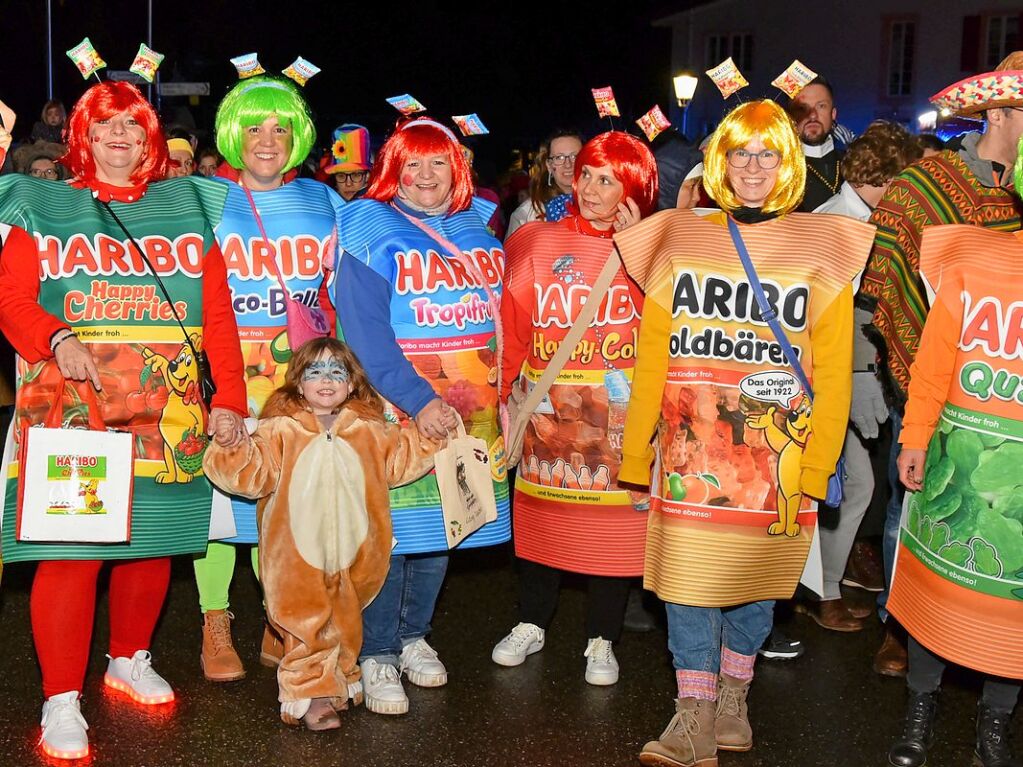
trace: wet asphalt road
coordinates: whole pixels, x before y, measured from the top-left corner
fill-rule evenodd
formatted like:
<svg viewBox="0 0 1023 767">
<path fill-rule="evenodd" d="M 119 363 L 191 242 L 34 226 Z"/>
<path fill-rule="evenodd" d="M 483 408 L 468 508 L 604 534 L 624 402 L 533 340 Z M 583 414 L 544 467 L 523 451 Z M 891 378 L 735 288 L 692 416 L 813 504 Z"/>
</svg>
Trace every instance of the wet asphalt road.
<svg viewBox="0 0 1023 767">
<path fill-rule="evenodd" d="M 32 566 L 6 567 L 0 595 L 0 766 L 53 764 L 76 767 L 265 766 L 453 767 L 571 765 L 637 765 L 636 756 L 644 741 L 658 736 L 673 712 L 674 681 L 663 628 L 646 634 L 626 633 L 615 650 L 623 671 L 618 685 L 601 689 L 584 683 L 583 591 L 568 583 L 544 650 L 513 670 L 496 666 L 489 658 L 492 646 L 515 622 L 515 583 L 508 548 L 494 550 L 459 553 L 454 558 L 434 623 L 433 643 L 451 673 L 447 687 L 423 690 L 409 685 L 410 713 L 399 718 L 372 714 L 362 707 L 343 713 L 341 730 L 318 734 L 285 727 L 278 718 L 274 672 L 256 663 L 262 627 L 257 586 L 241 555 L 232 596 L 236 643 L 250 673 L 242 682 L 216 685 L 204 681 L 199 670 L 200 618 L 188 560 L 176 560 L 169 601 L 152 647 L 155 668 L 174 685 L 177 703 L 144 709 L 107 694 L 101 684 L 107 636 L 105 583 L 82 708 L 90 725 L 91 757 L 75 762 L 50 761 L 37 750 L 41 695 L 28 624 L 28 597 Z M 776 767 L 885 765 L 887 747 L 900 730 L 904 703 L 904 682 L 877 676 L 869 668 L 882 631 L 874 618 L 862 633 L 840 634 L 824 631 L 803 615 L 783 619 L 782 628 L 807 642 L 807 655 L 794 662 L 760 661 L 750 700 L 756 747 L 747 754 L 721 754 L 721 767 Z M 977 686 L 967 673 L 946 678 L 938 721 L 938 735 L 929 764 L 945 767 L 970 765 Z M 1018 753 L 1023 750 L 1019 715 L 1013 732 Z M 861 602 L 871 598 L 862 592 L 851 592 Z"/>
</svg>

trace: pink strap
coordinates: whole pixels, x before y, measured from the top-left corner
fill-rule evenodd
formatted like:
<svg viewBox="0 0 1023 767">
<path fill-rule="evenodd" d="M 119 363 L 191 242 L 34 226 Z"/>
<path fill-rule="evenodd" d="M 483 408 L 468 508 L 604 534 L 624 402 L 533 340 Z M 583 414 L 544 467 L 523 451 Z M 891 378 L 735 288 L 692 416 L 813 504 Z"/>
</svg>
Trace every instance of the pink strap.
<svg viewBox="0 0 1023 767">
<path fill-rule="evenodd" d="M 495 331 L 497 342 L 497 385 L 498 401 L 501 401 L 503 351 L 503 329 L 500 312 L 500 305 L 499 300 L 493 290 L 472 259 L 455 244 L 415 217 L 402 210 L 397 205 L 391 206 L 430 237 L 444 249 L 454 256 L 483 287 L 487 294 L 495 326 Z"/>
<path fill-rule="evenodd" d="M 270 262 L 272 266 L 272 271 L 278 282 L 286 298 L 291 297 L 276 262 L 277 253 L 275 247 L 268 237 L 263 224 L 262 219 L 255 205 L 254 200 L 248 187 L 242 184 L 242 187 L 245 192 L 258 227 L 263 239 L 270 251 L 271 255 Z"/>
</svg>

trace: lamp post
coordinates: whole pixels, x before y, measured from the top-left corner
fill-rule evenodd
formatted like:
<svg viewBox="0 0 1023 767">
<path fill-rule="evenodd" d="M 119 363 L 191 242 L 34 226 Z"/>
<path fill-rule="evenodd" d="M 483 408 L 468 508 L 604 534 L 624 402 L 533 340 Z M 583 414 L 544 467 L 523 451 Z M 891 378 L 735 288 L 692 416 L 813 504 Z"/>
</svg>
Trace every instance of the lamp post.
<svg viewBox="0 0 1023 767">
<path fill-rule="evenodd" d="M 686 138 L 687 116 L 688 109 L 693 97 L 698 81 L 697 77 L 686 74 L 681 74 L 673 78 L 674 88 L 678 106 L 683 109 L 683 119 L 682 132 L 683 138 Z"/>
</svg>

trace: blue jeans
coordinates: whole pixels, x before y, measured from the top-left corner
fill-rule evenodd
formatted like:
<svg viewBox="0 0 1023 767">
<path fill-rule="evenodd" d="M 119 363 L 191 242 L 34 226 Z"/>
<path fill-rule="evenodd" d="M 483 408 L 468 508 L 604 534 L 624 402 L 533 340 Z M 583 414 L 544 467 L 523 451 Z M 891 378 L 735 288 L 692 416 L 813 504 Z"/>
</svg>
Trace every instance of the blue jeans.
<svg viewBox="0 0 1023 767">
<path fill-rule="evenodd" d="M 669 648 L 673 657 L 673 664 L 676 670 L 699 671 L 718 674 L 720 670 L 721 648 L 725 647 L 738 654 L 752 656 L 762 645 L 772 629 L 774 601 L 770 600 L 723 608 L 708 608 L 666 603 Z"/>
<path fill-rule="evenodd" d="M 899 478 L 897 460 L 901 447 L 899 440 L 901 432 L 902 418 L 893 407 L 890 411 L 891 435 L 891 449 L 889 459 L 888 473 L 891 493 L 887 507 L 882 544 L 883 562 L 885 578 L 885 588 L 878 596 L 877 601 L 879 618 L 885 622 L 889 616 L 886 608 L 895 558 L 905 489 Z"/>
<path fill-rule="evenodd" d="M 421 555 L 391 555 L 388 574 L 380 593 L 363 612 L 363 645 L 359 662 L 371 658 L 381 663 L 398 665 L 400 653 L 403 647 L 429 634 L 431 630 L 430 624 L 447 569 L 449 557 L 446 552 Z"/>
</svg>

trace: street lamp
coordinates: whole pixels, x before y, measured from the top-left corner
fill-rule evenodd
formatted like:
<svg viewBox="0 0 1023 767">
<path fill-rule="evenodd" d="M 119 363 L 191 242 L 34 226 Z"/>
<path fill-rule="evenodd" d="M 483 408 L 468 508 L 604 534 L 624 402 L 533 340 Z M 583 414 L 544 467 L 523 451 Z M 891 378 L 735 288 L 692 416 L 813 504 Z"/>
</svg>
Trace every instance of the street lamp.
<svg viewBox="0 0 1023 767">
<path fill-rule="evenodd" d="M 693 97 L 698 81 L 697 77 L 685 74 L 681 74 L 673 78 L 673 83 L 678 106 L 683 109 L 683 118 L 682 135 L 686 138 L 686 126 L 688 109 Z"/>
</svg>

